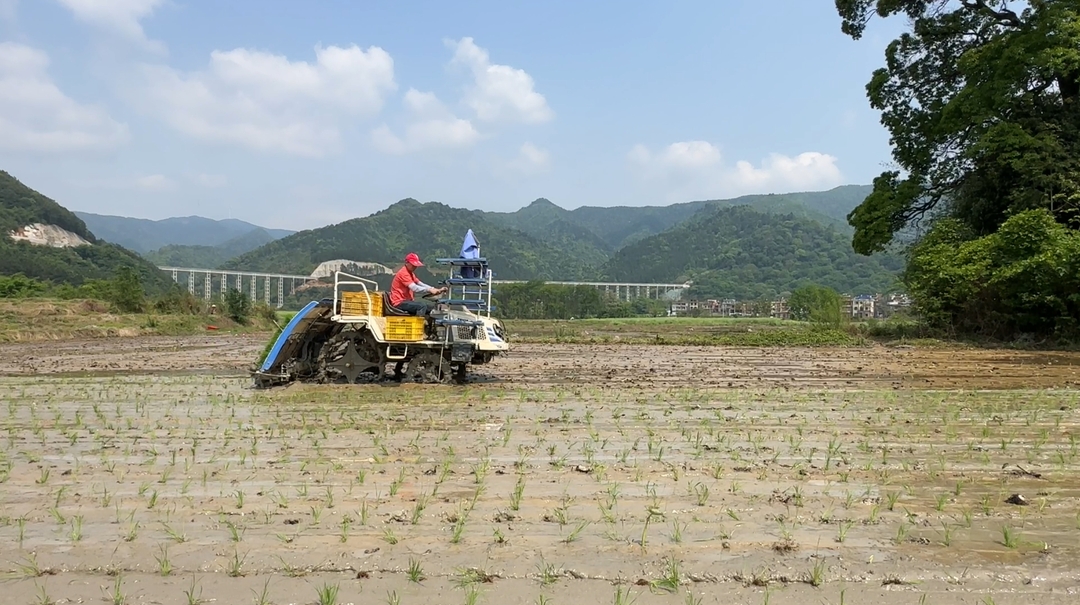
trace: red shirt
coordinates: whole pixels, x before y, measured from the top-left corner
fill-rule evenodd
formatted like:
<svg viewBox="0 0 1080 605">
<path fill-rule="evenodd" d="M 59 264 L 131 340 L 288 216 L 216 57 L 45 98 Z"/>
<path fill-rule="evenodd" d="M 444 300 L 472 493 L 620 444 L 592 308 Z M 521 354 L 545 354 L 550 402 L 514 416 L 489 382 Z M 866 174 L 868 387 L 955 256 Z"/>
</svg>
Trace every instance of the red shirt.
<svg viewBox="0 0 1080 605">
<path fill-rule="evenodd" d="M 390 301 L 392 305 L 396 306 L 404 301 L 410 301 L 414 300 L 413 291 L 409 288 L 410 284 L 418 284 L 422 283 L 415 275 L 409 272 L 407 267 L 404 266 L 397 271 L 393 279 L 390 290 Z"/>
</svg>

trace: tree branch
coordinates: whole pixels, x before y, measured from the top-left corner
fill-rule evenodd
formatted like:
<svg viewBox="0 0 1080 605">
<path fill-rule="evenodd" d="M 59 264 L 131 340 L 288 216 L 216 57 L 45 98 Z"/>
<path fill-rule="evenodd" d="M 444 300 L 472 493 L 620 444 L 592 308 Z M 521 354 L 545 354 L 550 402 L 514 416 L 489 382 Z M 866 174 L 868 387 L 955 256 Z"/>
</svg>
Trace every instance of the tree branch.
<svg viewBox="0 0 1080 605">
<path fill-rule="evenodd" d="M 1008 25 L 1014 27 L 1021 27 L 1023 24 L 1018 15 L 1013 11 L 1007 8 L 1003 8 L 999 10 L 993 8 L 986 3 L 986 0 L 961 0 L 961 5 L 970 10 L 986 13 L 998 20 L 999 24 Z"/>
</svg>

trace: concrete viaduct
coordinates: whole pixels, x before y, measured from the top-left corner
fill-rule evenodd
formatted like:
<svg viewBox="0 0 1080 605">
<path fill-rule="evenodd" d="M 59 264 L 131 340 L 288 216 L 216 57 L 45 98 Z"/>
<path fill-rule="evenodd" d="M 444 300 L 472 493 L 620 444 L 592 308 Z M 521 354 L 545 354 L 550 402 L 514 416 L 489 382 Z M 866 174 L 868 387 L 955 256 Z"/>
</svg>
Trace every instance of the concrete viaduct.
<svg viewBox="0 0 1080 605">
<path fill-rule="evenodd" d="M 246 293 L 253 302 L 259 301 L 261 296 L 262 302 L 280 308 L 284 305 L 285 297 L 294 293 L 299 285 L 317 281 L 315 276 L 184 267 L 161 266 L 158 268 L 170 274 L 174 282 L 185 285 L 190 293 L 208 300 L 214 297 L 215 287 L 219 296 L 231 289 Z M 664 298 L 679 297 L 692 284 L 630 283 L 576 281 L 545 281 L 548 284 L 595 287 L 624 300 L 635 298 Z M 525 280 L 493 280 L 493 285 L 504 284 L 529 283 Z"/>
</svg>

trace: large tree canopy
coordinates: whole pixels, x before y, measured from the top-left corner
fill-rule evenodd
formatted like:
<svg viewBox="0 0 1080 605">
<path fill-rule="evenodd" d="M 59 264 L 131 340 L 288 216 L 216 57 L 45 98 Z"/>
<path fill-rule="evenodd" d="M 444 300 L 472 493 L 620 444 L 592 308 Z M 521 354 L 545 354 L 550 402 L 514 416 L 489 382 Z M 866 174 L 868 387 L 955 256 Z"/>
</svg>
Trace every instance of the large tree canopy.
<svg viewBox="0 0 1080 605">
<path fill-rule="evenodd" d="M 1074 228 L 1080 226 L 1080 3 L 1075 0 L 836 0 L 843 32 L 858 40 L 873 17 L 907 16 L 913 26 L 887 47 L 886 66 L 875 72 L 866 88 L 871 105 L 882 112 L 882 122 L 890 133 L 894 159 L 900 170 L 885 172 L 875 179 L 873 192 L 847 217 L 854 230 L 853 247 L 865 255 L 884 249 L 901 230 L 927 218 L 947 216 L 958 220 L 976 237 L 994 233 L 1011 215 L 1037 208 L 1049 210 L 1056 221 Z"/>
</svg>

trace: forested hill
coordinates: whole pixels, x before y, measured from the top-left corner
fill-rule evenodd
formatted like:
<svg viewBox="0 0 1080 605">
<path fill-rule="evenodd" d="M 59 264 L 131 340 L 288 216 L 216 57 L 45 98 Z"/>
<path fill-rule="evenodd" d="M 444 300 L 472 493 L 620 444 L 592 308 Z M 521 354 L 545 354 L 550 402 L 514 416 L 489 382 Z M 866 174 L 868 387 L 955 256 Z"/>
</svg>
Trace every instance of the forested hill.
<svg viewBox="0 0 1080 605">
<path fill-rule="evenodd" d="M 546 199 L 541 198 L 521 209 L 509 213 L 487 212 L 485 216 L 495 222 L 542 238 L 547 237 L 553 226 L 563 222 L 590 234 L 593 240 L 579 253 L 588 255 L 595 249 L 609 253 L 635 241 L 660 233 L 685 221 L 703 210 L 718 207 L 749 206 L 762 212 L 777 214 L 791 214 L 814 220 L 846 233 L 851 232 L 846 220 L 847 214 L 866 198 L 873 188 L 865 185 L 846 185 L 826 191 L 779 194 L 750 195 L 724 200 L 707 200 L 673 204 L 668 206 L 614 207 L 583 206 L 572 210 L 566 210 Z"/>
<path fill-rule="evenodd" d="M 167 246 L 220 246 L 237 238 L 257 232 L 263 232 L 270 236 L 270 240 L 290 235 L 293 231 L 277 229 L 268 229 L 237 219 L 216 220 L 197 216 L 177 217 L 155 220 L 80 212 L 76 212 L 90 230 L 103 240 L 115 243 L 140 253 L 144 253 Z"/>
<path fill-rule="evenodd" d="M 215 268 L 231 259 L 278 239 L 262 228 L 256 229 L 215 246 L 201 245 L 167 245 L 155 250 L 143 253 L 144 257 L 159 266 L 172 266 L 204 268 Z"/>
<path fill-rule="evenodd" d="M 92 243 L 97 240 L 80 218 L 56 202 L 33 190 L 5 171 L 0 170 L 0 232 L 6 237 L 0 238 L 7 240 L 7 234 L 16 229 L 35 223 L 53 225 L 75 234 Z"/>
<path fill-rule="evenodd" d="M 814 221 L 793 215 L 765 214 L 748 205 L 709 210 L 666 232 L 643 239 L 619 250 L 601 271 L 605 279 L 617 281 L 670 282 L 694 281 L 693 296 L 700 298 L 720 298 L 753 299 L 775 296 L 809 281 L 854 294 L 881 292 L 892 288 L 903 259 L 894 255 L 861 256 L 852 251 L 848 236 Z"/>
<path fill-rule="evenodd" d="M 151 292 L 167 286 L 167 277 L 153 265 L 132 252 L 120 246 L 98 240 L 80 218 L 56 202 L 28 187 L 6 172 L 0 170 L 0 275 L 20 274 L 56 284 L 79 285 L 90 279 L 108 279 L 114 277 L 119 268 L 126 265 L 136 270 L 142 278 L 145 285 Z M 11 233 L 36 224 L 55 227 L 80 238 L 84 243 L 69 247 L 51 247 L 13 239 Z"/>
<path fill-rule="evenodd" d="M 558 245 L 491 221 L 482 212 L 453 208 L 437 202 L 421 203 L 413 199 L 405 199 L 373 215 L 317 229 L 300 232 L 278 240 L 226 262 L 223 268 L 307 274 L 322 261 L 337 259 L 378 262 L 392 266 L 399 266 L 405 254 L 415 252 L 431 266 L 437 257 L 451 257 L 459 255 L 464 235 L 472 228 L 484 254 L 490 257 L 491 268 L 501 279 L 541 279 L 554 280 L 583 279 L 595 276 L 596 266 L 583 257 L 560 249 Z"/>
</svg>

